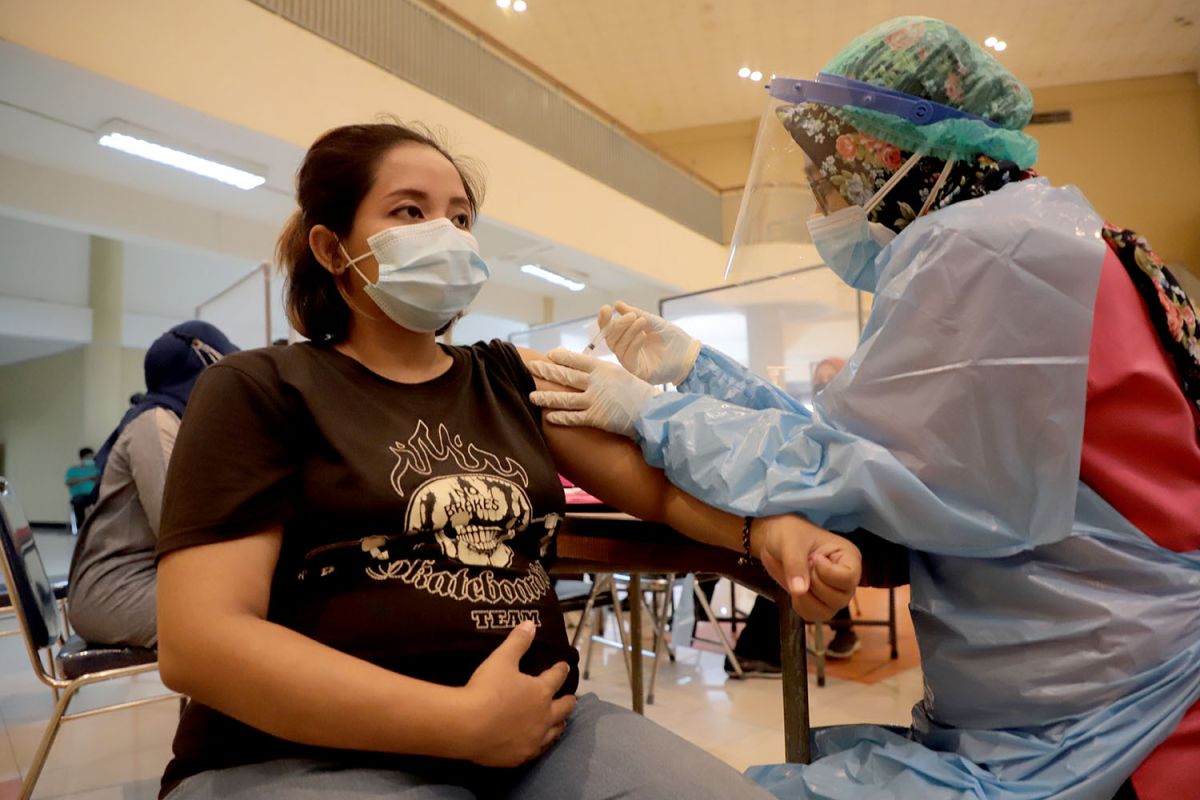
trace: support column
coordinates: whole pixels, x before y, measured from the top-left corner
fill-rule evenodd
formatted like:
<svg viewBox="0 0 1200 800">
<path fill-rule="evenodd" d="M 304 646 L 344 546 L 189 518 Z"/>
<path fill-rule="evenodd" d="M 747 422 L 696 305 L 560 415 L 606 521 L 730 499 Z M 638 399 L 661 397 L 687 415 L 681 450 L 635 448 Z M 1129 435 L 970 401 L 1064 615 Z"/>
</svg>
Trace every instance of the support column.
<svg viewBox="0 0 1200 800">
<path fill-rule="evenodd" d="M 749 308 L 747 316 L 748 351 L 748 366 L 754 372 L 769 379 L 773 379 L 772 368 L 784 366 L 785 344 L 783 340 L 783 308 L 778 304 L 762 304 Z"/>
<path fill-rule="evenodd" d="M 128 404 L 128 399 L 122 396 L 121 381 L 122 314 L 123 300 L 123 242 L 94 236 L 90 240 L 89 301 L 92 311 L 92 341 L 84 348 L 83 423 L 84 444 L 97 449 L 119 421 Z"/>
</svg>

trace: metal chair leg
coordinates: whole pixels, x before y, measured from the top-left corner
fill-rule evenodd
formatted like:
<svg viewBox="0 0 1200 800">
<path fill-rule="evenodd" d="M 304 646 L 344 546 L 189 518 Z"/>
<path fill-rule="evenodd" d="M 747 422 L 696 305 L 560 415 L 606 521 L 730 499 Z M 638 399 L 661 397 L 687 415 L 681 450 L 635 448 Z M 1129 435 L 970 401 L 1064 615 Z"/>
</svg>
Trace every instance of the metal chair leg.
<svg viewBox="0 0 1200 800">
<path fill-rule="evenodd" d="M 632 683 L 633 675 L 629 650 L 629 644 L 625 632 L 624 617 L 621 607 L 621 603 L 617 594 L 615 580 L 608 575 L 613 599 L 612 607 L 616 620 L 619 640 L 628 679 Z M 629 606 L 632 613 L 633 604 Z M 627 592 L 627 598 L 631 593 Z"/>
<path fill-rule="evenodd" d="M 660 662 L 665 648 L 665 631 L 668 603 L 674 583 L 674 574 L 666 576 L 666 589 L 663 593 L 661 609 L 659 607 L 659 600 L 658 596 L 652 596 L 653 608 L 650 609 L 654 627 L 653 664 L 647 691 L 646 704 L 653 704 L 656 680 Z"/>
<path fill-rule="evenodd" d="M 898 659 L 898 644 L 895 587 L 889 587 L 888 591 L 889 607 L 888 627 L 889 633 L 889 641 L 891 649 L 890 656 L 892 660 Z"/>
<path fill-rule="evenodd" d="M 594 607 L 596 598 L 599 590 L 599 577 L 595 576 L 593 581 L 591 590 L 580 618 L 579 624 L 573 634 L 571 642 L 571 647 L 577 647 L 579 638 L 582 630 L 586 627 L 587 617 Z"/>
<path fill-rule="evenodd" d="M 29 800 L 39 777 L 42 772 L 50 750 L 60 728 L 64 714 L 79 685 L 72 683 L 57 700 L 55 707 L 31 764 L 26 772 L 20 795 L 20 800 Z"/>
<path fill-rule="evenodd" d="M 714 628 L 719 642 L 735 672 L 735 678 L 740 679 L 745 677 L 739 661 L 718 622 L 708 599 L 698 585 L 693 584 L 693 590 L 695 598 L 700 605 L 708 620 Z"/>
<path fill-rule="evenodd" d="M 816 659 L 817 667 L 817 683 L 818 687 L 825 687 L 825 681 L 826 649 L 824 638 L 824 624 L 820 622 L 814 622 L 814 647 L 812 651 Z"/>
<path fill-rule="evenodd" d="M 587 638 L 584 666 L 582 674 L 582 678 L 586 680 L 590 678 L 590 665 L 595 641 L 594 636 L 603 630 L 603 626 L 602 609 L 596 608 L 592 611 L 593 617 L 591 624 L 591 630 Z"/>
</svg>

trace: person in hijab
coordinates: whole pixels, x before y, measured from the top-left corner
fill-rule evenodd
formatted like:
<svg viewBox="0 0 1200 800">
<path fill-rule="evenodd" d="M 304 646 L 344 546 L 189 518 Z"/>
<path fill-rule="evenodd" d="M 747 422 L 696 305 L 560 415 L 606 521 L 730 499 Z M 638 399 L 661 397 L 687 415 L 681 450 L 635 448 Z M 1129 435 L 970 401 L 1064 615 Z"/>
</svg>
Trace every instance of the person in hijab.
<svg viewBox="0 0 1200 800">
<path fill-rule="evenodd" d="M 1107 224 L 1076 187 L 1056 187 L 1033 172 L 1037 142 L 1024 133 L 1034 106 L 1028 88 L 973 41 L 941 20 L 904 16 L 855 38 L 814 80 L 772 79 L 772 111 L 759 130 L 795 143 L 793 164 L 811 185 L 818 213 L 806 222 L 816 252 L 846 284 L 875 295 L 857 350 L 809 409 L 661 318 L 618 304 L 621 323 L 607 332 L 621 367 L 556 350 L 533 373 L 583 391 L 534 394 L 551 423 L 599 427 L 636 438 L 647 461 L 696 498 L 749 518 L 792 511 L 836 532 L 860 527 L 910 549 L 911 609 L 927 689 L 908 730 L 856 724 L 816 732 L 813 764 L 753 768 L 750 774 L 780 798 L 1092 799 L 1135 796 L 1147 800 L 1196 796 L 1200 775 L 1200 336 L 1194 303 L 1141 236 Z M 673 382 L 680 391 L 659 394 L 651 384 Z M 763 165 L 785 148 L 755 158 Z"/>
<path fill-rule="evenodd" d="M 238 350 L 217 327 L 202 321 L 190 321 L 175 326 L 157 339 L 147 351 L 144 364 L 147 392 L 129 409 L 94 459 L 100 472 L 95 504 L 82 529 L 71 561 L 67 615 L 81 638 L 93 643 L 155 647 L 157 642 L 155 611 L 155 553 L 167 467 L 180 423 L 196 380 L 209 365 Z"/>
</svg>

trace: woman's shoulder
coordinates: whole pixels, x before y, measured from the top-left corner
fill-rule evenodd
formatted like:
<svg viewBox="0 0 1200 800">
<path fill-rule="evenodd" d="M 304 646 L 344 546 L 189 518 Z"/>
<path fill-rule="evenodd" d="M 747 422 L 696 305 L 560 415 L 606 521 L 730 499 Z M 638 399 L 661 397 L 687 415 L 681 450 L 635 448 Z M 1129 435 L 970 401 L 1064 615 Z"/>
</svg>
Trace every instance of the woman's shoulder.
<svg viewBox="0 0 1200 800">
<path fill-rule="evenodd" d="M 316 345 L 310 342 L 302 342 L 286 345 L 275 345 L 238 351 L 226 356 L 211 367 L 207 372 L 232 370 L 254 379 L 265 387 L 289 382 L 289 377 L 306 370 L 317 364 L 328 362 L 331 357 L 330 348 Z"/>
<path fill-rule="evenodd" d="M 476 365 L 482 367 L 490 378 L 498 378 L 522 387 L 532 384 L 532 377 L 526 366 L 521 350 L 512 344 L 498 339 L 487 341 L 480 341 L 470 345 L 451 346 Z"/>
</svg>

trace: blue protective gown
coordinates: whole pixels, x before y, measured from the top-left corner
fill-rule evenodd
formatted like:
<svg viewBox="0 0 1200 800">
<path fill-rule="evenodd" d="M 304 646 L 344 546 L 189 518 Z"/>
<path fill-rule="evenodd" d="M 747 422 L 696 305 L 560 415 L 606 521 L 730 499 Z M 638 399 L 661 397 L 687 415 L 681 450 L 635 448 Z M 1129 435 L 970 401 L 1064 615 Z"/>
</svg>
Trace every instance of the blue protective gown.
<svg viewBox="0 0 1200 800">
<path fill-rule="evenodd" d="M 809 410 L 717 351 L 705 347 L 679 393 L 662 394 L 642 413 L 636 431 L 646 459 L 687 492 L 736 514 L 759 516 L 796 511 L 835 531 L 862 527 L 911 549 L 911 609 L 927 685 L 907 736 L 866 724 L 817 731 L 813 764 L 755 767 L 749 774 L 781 798 L 1108 798 L 1174 727 L 1200 694 L 1200 553 L 1178 554 L 1158 546 L 1079 480 L 1092 309 L 1104 254 L 1100 219 L 1077 191 L 1035 179 L 947 208 L 913 223 L 879 254 L 875 303 L 855 354 Z"/>
</svg>

